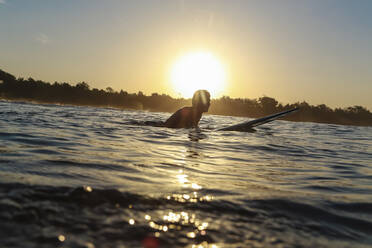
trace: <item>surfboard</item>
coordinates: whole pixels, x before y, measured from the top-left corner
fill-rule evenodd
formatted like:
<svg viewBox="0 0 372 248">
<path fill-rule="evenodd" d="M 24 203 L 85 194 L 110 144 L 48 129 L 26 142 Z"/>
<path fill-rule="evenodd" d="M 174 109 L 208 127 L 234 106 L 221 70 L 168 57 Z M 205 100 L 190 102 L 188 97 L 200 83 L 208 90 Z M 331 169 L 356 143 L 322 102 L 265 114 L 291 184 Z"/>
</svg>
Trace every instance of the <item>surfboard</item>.
<svg viewBox="0 0 372 248">
<path fill-rule="evenodd" d="M 219 129 L 216 130 L 218 131 L 252 131 L 254 127 L 273 121 L 288 114 L 296 111 L 300 109 L 299 108 L 295 108 L 293 109 L 292 109 L 277 113 L 253 120 L 233 125 Z"/>
</svg>

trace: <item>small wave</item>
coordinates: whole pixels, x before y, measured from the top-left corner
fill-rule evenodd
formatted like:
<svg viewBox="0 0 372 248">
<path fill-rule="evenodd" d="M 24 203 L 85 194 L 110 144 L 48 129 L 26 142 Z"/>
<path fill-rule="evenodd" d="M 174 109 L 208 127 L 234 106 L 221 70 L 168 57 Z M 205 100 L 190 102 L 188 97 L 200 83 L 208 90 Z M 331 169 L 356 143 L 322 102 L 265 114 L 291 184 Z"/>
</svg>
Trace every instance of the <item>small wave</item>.
<svg viewBox="0 0 372 248">
<path fill-rule="evenodd" d="M 275 218 L 281 218 L 285 217 L 292 224 L 296 225 L 296 229 L 310 230 L 319 234 L 326 233 L 331 236 L 339 238 L 350 239 L 357 240 L 363 238 L 367 239 L 372 233 L 372 223 L 368 221 L 341 215 L 333 213 L 333 212 L 323 208 L 313 206 L 309 204 L 302 203 L 280 199 L 271 199 L 267 200 L 256 200 L 249 204 L 261 210 L 266 210 L 265 213 Z M 334 206 L 342 207 L 343 205 L 335 204 Z"/>
<path fill-rule="evenodd" d="M 2 231 L 0 244 L 10 244 L 15 247 L 51 246 L 66 242 L 67 247 L 90 243 L 98 247 L 114 247 L 120 245 L 140 246 L 145 240 L 152 239 L 167 247 L 182 247 L 193 244 L 223 244 L 222 247 L 231 246 L 248 247 L 256 243 L 266 247 L 275 247 L 280 244 L 295 245 L 310 247 L 315 244 L 320 247 L 327 246 L 337 247 L 337 241 L 334 246 L 328 241 L 324 243 L 313 240 L 309 242 L 303 239 L 310 234 L 327 239 L 333 238 L 342 239 L 346 242 L 363 242 L 372 234 L 372 222 L 335 214 L 321 207 L 315 207 L 308 204 L 280 199 L 248 200 L 237 202 L 224 200 L 180 201 L 178 196 L 170 197 L 163 196 L 153 197 L 110 189 L 98 189 L 87 186 L 74 188 L 68 187 L 36 186 L 17 184 L 0 184 L 0 227 Z M 345 211 L 360 206 L 366 210 L 370 208 L 370 204 L 360 203 L 356 205 L 334 204 L 332 206 Z M 291 238 L 287 239 L 282 233 L 291 233 Z"/>
<path fill-rule="evenodd" d="M 87 169 L 91 169 L 106 170 L 120 172 L 120 171 L 128 173 L 139 173 L 139 171 L 134 168 L 131 168 L 127 166 L 112 164 L 108 164 L 87 162 L 70 160 L 45 160 L 44 163 L 49 164 L 63 166 L 70 166 L 78 168 Z"/>
<path fill-rule="evenodd" d="M 0 247 L 141 247 L 146 240 L 157 241 L 160 247 L 187 247 L 214 244 L 220 247 L 359 247 L 371 245 L 371 196 L 370 128 L 296 123 L 277 121 L 258 128 L 256 133 L 224 132 L 211 132 L 210 127 L 228 126 L 243 120 L 232 117 L 203 116 L 200 129 L 174 129 L 157 127 L 169 114 L 86 107 L 1 103 L 0 138 L 0 175 Z M 19 184 L 5 184 L 12 181 Z"/>
<path fill-rule="evenodd" d="M 329 205 L 333 208 L 349 212 L 362 213 L 368 214 L 372 215 L 372 203 L 357 202 L 345 203 L 331 203 L 330 201 Z"/>
</svg>

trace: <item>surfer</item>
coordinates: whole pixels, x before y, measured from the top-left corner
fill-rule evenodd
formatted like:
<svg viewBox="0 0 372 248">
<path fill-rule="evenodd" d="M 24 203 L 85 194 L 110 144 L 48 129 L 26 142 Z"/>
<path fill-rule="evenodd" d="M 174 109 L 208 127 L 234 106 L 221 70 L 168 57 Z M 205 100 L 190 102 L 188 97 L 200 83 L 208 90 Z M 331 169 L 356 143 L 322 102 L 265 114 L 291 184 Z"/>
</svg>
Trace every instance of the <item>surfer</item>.
<svg viewBox="0 0 372 248">
<path fill-rule="evenodd" d="M 210 105 L 210 93 L 206 90 L 199 90 L 194 93 L 192 100 L 192 107 L 184 107 L 178 110 L 164 122 L 160 121 L 145 121 L 144 124 L 146 125 L 158 127 L 179 128 L 197 128 L 200 120 L 204 112 L 208 112 Z M 251 132 L 255 130 L 252 128 L 266 123 L 271 122 L 288 114 L 300 110 L 297 106 L 296 108 L 291 109 L 267 116 L 253 120 L 248 121 L 234 125 L 229 126 L 222 128 L 216 130 L 218 131 L 240 131 Z"/>
<path fill-rule="evenodd" d="M 192 100 L 192 107 L 184 107 L 175 112 L 172 116 L 168 118 L 164 124 L 165 127 L 174 128 L 190 128 L 197 127 L 200 120 L 203 112 L 208 112 L 210 104 L 210 93 L 206 90 L 199 90 L 194 93 Z"/>
</svg>

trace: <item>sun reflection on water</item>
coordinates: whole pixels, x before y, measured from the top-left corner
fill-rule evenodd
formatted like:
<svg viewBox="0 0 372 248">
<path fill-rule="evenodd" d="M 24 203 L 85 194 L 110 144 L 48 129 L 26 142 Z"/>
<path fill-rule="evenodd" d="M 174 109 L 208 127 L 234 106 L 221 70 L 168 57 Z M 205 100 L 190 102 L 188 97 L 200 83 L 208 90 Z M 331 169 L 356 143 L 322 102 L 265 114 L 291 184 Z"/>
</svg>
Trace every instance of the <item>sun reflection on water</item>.
<svg viewBox="0 0 372 248">
<path fill-rule="evenodd" d="M 190 194 L 175 194 L 169 195 L 165 198 L 168 200 L 172 200 L 183 203 L 190 202 L 194 203 L 201 202 L 208 202 L 213 200 L 215 198 L 211 195 L 199 196 L 197 192 L 193 192 Z"/>
<path fill-rule="evenodd" d="M 195 239 L 199 235 L 204 237 L 207 233 L 207 229 L 210 223 L 198 219 L 195 213 L 191 213 L 184 211 L 179 212 L 171 210 L 164 214 L 162 219 L 157 221 L 152 220 L 152 217 L 146 214 L 144 219 L 145 219 L 150 227 L 155 230 L 154 235 L 156 237 L 160 237 L 162 232 L 164 233 L 172 230 L 179 231 L 185 230 L 185 237 L 192 239 Z M 204 242 L 205 245 L 209 243 Z M 207 246 L 200 246 L 203 247 L 209 247 Z M 195 247 L 200 247 L 199 245 Z"/>
<path fill-rule="evenodd" d="M 189 177 L 185 174 L 180 174 L 176 175 L 176 177 L 178 180 L 180 184 L 182 184 L 183 187 L 187 187 L 187 185 L 186 184 L 190 181 L 186 178 Z M 180 173 L 182 173 L 182 170 L 180 170 Z"/>
<path fill-rule="evenodd" d="M 196 244 L 192 245 L 192 248 L 218 248 L 218 246 L 214 244 L 207 244 L 209 243 L 205 241 L 200 244 L 194 245 Z"/>
<path fill-rule="evenodd" d="M 178 166 L 182 165 L 181 169 L 174 171 L 170 176 L 172 184 L 176 189 L 164 196 L 165 200 L 169 202 L 167 209 L 160 209 L 154 212 L 153 211 L 143 213 L 142 217 L 139 217 L 135 220 L 131 218 L 129 224 L 134 225 L 143 226 L 144 225 L 151 228 L 152 232 L 150 236 L 154 239 L 166 239 L 173 236 L 176 232 L 178 236 L 188 240 L 193 243 L 192 247 L 199 248 L 217 248 L 217 244 L 212 244 L 213 242 L 208 234 L 210 226 L 210 220 L 203 219 L 199 217 L 197 212 L 188 210 L 187 206 L 204 202 L 209 202 L 213 200 L 215 196 L 202 192 L 203 185 L 194 178 L 192 172 L 188 173 L 188 169 L 196 166 L 199 160 L 205 158 L 198 144 L 199 140 L 190 139 L 191 142 L 185 150 L 180 152 L 186 156 L 181 156 L 182 159 L 170 162 L 170 164 L 174 164 Z"/>
<path fill-rule="evenodd" d="M 188 178 L 189 176 L 183 172 L 185 171 L 181 169 L 177 172 L 179 173 L 176 175 L 177 180 L 181 185 L 182 187 L 187 188 L 191 188 L 195 190 L 199 190 L 202 189 L 202 186 L 194 182 L 190 182 L 190 180 Z"/>
</svg>

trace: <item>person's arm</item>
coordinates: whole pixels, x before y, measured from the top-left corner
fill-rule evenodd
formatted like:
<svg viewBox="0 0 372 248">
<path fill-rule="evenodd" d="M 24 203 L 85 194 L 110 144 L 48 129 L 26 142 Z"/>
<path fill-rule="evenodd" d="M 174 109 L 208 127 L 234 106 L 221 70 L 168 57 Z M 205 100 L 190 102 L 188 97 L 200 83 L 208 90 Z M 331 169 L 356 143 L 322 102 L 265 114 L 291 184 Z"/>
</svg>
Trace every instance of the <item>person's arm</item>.
<svg viewBox="0 0 372 248">
<path fill-rule="evenodd" d="M 172 116 L 171 116 L 165 121 L 164 126 L 170 128 L 174 128 L 178 127 L 180 121 L 181 115 L 181 110 L 183 109 L 179 109 L 179 110 L 172 114 Z"/>
</svg>

